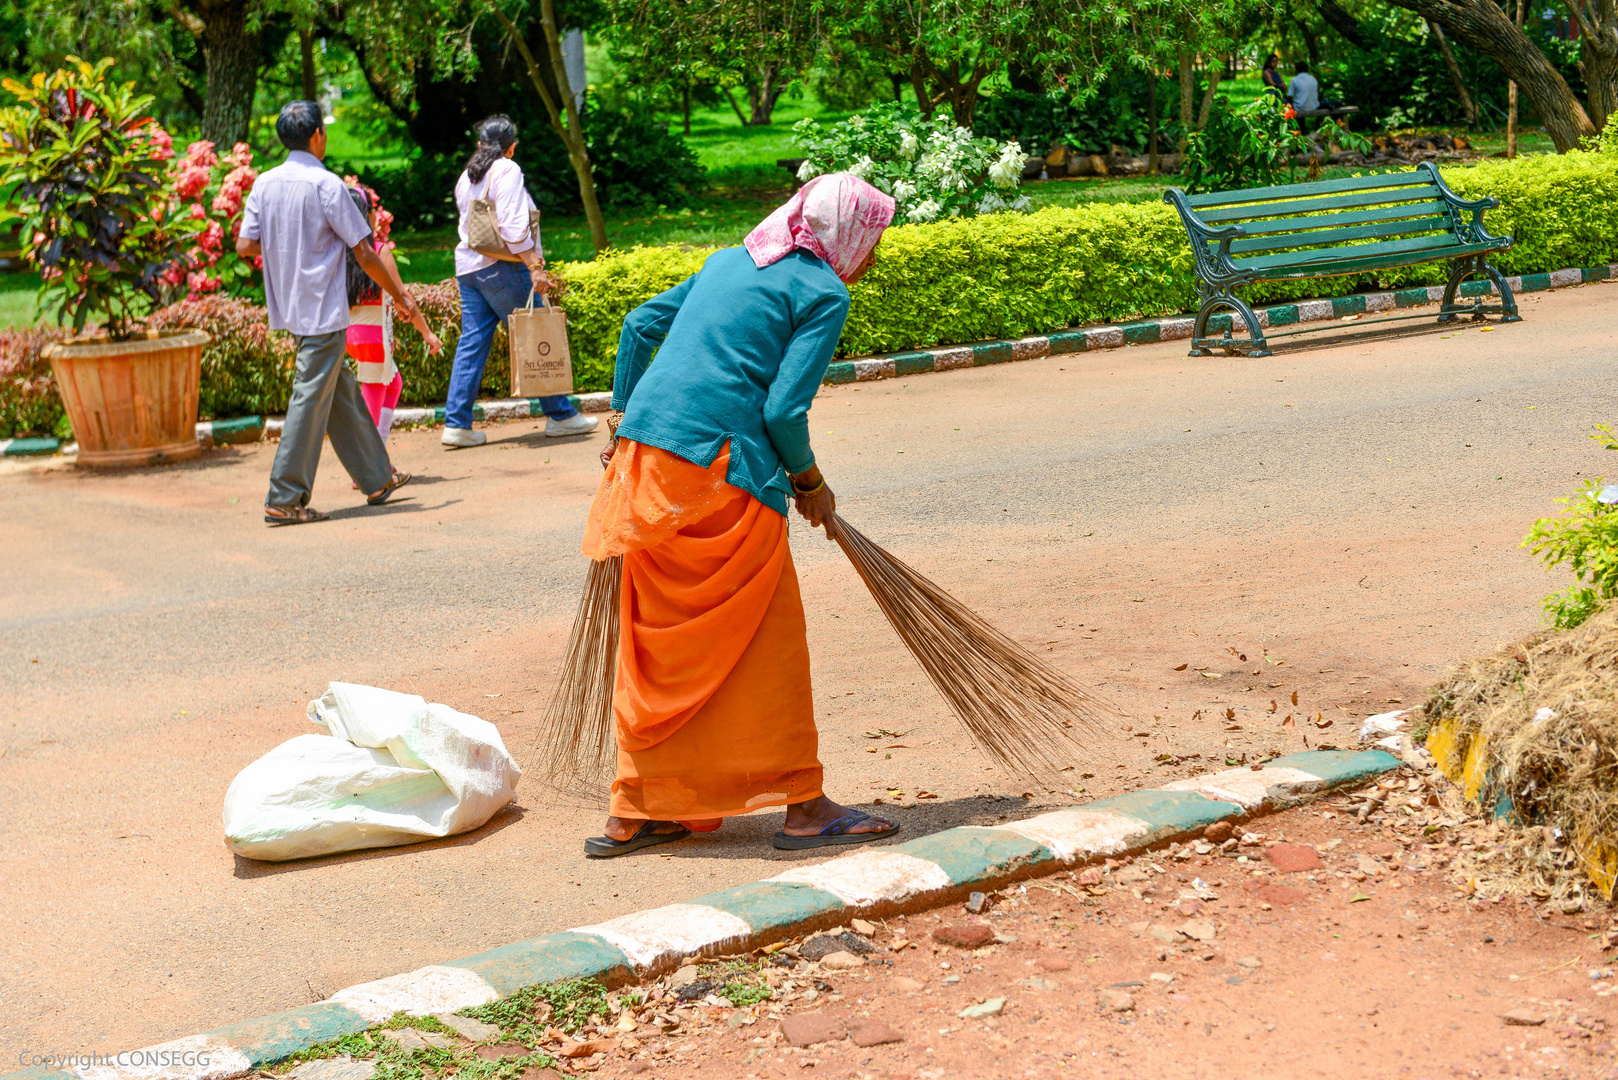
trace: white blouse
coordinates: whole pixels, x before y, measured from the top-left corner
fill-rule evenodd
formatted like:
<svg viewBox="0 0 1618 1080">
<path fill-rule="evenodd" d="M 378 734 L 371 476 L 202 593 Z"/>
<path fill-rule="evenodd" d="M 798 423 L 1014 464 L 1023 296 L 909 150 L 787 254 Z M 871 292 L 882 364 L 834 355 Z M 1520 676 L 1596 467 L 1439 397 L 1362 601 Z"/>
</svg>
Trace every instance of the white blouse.
<svg viewBox="0 0 1618 1080">
<path fill-rule="evenodd" d="M 468 217 L 473 199 L 489 199 L 494 201 L 500 234 L 514 255 L 535 248 L 535 240 L 529 236 L 529 212 L 536 207 L 526 188 L 521 168 L 510 158 L 499 158 L 490 168 L 481 182 L 473 183 L 464 170 L 457 182 L 455 196 L 459 217 L 459 242 L 455 249 L 455 272 L 457 276 L 479 271 L 499 261 L 470 247 L 468 241 Z"/>
</svg>

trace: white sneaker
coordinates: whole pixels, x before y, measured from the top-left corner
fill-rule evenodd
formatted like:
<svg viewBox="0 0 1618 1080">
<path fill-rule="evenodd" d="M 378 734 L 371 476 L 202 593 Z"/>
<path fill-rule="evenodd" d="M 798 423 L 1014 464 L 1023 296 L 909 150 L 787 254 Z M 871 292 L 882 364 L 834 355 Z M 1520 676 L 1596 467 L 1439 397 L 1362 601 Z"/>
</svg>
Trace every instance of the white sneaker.
<svg viewBox="0 0 1618 1080">
<path fill-rule="evenodd" d="M 546 437 L 554 437 L 580 435 L 592 432 L 599 426 L 599 418 L 586 416 L 581 413 L 577 413 L 563 421 L 548 417 L 545 430 Z"/>
<path fill-rule="evenodd" d="M 487 440 L 486 434 L 481 431 L 446 426 L 440 442 L 447 448 L 469 448 L 484 445 Z"/>
</svg>

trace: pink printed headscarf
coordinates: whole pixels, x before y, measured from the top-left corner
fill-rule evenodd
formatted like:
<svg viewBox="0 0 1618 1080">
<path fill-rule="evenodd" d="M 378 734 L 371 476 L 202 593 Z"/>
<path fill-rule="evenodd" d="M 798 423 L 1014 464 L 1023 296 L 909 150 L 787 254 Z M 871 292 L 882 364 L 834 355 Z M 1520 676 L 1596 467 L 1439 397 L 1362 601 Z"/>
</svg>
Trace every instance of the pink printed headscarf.
<svg viewBox="0 0 1618 1080">
<path fill-rule="evenodd" d="M 866 259 L 895 215 L 895 200 L 863 180 L 848 173 L 832 173 L 809 180 L 792 198 L 772 213 L 744 239 L 744 245 L 758 267 L 762 269 L 783 258 L 799 247 L 825 260 L 845 282 Z"/>
</svg>

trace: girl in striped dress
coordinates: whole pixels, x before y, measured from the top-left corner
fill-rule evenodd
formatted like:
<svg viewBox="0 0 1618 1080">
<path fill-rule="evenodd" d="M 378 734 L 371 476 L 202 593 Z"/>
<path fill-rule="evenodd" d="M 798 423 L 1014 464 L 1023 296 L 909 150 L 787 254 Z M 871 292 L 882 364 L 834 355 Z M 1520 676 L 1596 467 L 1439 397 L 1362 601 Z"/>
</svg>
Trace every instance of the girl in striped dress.
<svg viewBox="0 0 1618 1080">
<path fill-rule="evenodd" d="M 347 353 L 355 362 L 362 395 L 385 445 L 390 432 L 394 414 L 402 392 L 402 378 L 393 360 L 392 302 L 349 252 L 347 280 L 350 321 L 346 338 Z M 388 273 L 399 283 L 397 265 L 388 242 L 377 238 L 377 204 L 369 190 L 359 186 L 349 186 L 350 196 L 370 224 L 377 253 Z M 419 311 L 412 318 L 412 324 L 423 335 L 429 354 L 437 355 L 443 345 Z"/>
</svg>

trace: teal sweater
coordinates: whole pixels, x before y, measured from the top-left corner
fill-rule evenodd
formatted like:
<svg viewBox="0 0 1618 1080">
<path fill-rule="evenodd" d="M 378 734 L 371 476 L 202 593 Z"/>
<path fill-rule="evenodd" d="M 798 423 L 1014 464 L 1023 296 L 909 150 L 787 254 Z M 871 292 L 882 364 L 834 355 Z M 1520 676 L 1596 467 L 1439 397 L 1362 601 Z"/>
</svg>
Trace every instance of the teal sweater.
<svg viewBox="0 0 1618 1080">
<path fill-rule="evenodd" d="M 612 405 L 625 413 L 618 435 L 665 450 L 704 467 L 710 466 L 727 441 L 731 444 L 727 481 L 785 515 L 792 474 L 802 473 L 816 463 L 809 440 L 808 411 L 837 346 L 849 307 L 849 291 L 826 262 L 800 249 L 760 270 L 745 249 L 738 247 L 714 252 L 696 275 L 633 310 L 625 320 L 618 349 Z"/>
</svg>

